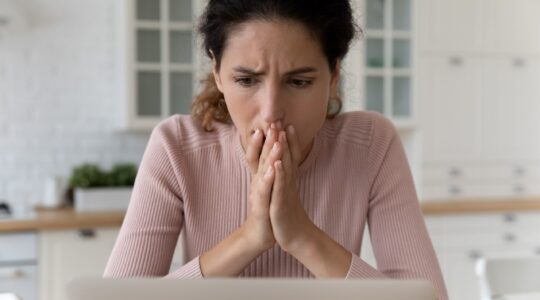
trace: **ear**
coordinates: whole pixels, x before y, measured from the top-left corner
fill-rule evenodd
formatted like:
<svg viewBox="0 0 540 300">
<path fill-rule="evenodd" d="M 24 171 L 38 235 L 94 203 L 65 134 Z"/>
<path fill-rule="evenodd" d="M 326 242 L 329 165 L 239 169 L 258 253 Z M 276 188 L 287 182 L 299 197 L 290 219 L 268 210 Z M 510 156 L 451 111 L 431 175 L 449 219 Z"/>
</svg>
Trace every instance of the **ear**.
<svg viewBox="0 0 540 300">
<path fill-rule="evenodd" d="M 212 60 L 212 74 L 213 72 L 215 82 L 218 89 L 222 94 L 223 92 L 222 84 L 221 80 L 220 75 L 217 69 L 217 63 L 213 52 L 211 51 L 213 50 L 209 50 L 210 54 L 211 52 Z"/>
<path fill-rule="evenodd" d="M 338 91 L 338 84 L 340 79 L 341 59 L 338 59 L 336 63 L 336 68 L 331 76 L 330 89 L 331 87 L 331 95 L 336 95 Z"/>
</svg>

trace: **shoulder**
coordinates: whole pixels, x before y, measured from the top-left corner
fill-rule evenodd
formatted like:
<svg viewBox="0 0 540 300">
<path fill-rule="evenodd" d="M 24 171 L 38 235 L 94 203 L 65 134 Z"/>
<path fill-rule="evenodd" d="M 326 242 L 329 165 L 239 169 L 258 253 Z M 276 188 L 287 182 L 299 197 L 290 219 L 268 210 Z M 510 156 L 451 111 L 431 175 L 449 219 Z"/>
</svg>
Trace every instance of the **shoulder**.
<svg viewBox="0 0 540 300">
<path fill-rule="evenodd" d="M 152 130 L 151 138 L 158 139 L 168 145 L 173 146 L 179 150 L 186 152 L 221 143 L 224 138 L 228 137 L 232 133 L 229 125 L 223 124 L 218 122 L 214 122 L 214 130 L 210 132 L 205 131 L 201 124 L 189 115 L 175 114 L 159 122 Z"/>
<path fill-rule="evenodd" d="M 338 141 L 343 141 L 349 143 L 370 147 L 378 145 L 382 141 L 389 142 L 397 132 L 392 122 L 386 117 L 378 112 L 368 111 L 351 111 L 339 114 L 333 119 L 327 120 L 323 128 L 326 137 Z"/>
</svg>

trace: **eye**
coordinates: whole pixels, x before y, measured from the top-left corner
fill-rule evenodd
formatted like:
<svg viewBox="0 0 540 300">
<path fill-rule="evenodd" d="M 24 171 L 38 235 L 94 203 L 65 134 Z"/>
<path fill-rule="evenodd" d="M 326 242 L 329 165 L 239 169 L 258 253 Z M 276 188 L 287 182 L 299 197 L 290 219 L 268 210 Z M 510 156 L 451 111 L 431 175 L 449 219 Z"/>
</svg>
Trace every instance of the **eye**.
<svg viewBox="0 0 540 300">
<path fill-rule="evenodd" d="M 236 83 L 240 84 L 240 85 L 245 87 L 249 87 L 255 84 L 256 82 L 257 81 L 253 78 L 248 77 L 244 77 L 242 78 L 236 78 L 235 81 Z"/>
<path fill-rule="evenodd" d="M 292 85 L 298 88 L 303 88 L 307 87 L 312 84 L 312 81 L 310 80 L 295 79 L 291 79 L 290 82 Z"/>
</svg>

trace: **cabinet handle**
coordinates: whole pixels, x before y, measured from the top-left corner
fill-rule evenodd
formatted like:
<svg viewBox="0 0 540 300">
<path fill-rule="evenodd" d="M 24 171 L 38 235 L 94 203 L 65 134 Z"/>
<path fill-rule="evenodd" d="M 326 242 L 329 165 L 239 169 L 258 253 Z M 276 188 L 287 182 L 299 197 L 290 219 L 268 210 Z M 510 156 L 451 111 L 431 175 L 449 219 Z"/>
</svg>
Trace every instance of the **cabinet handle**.
<svg viewBox="0 0 540 300">
<path fill-rule="evenodd" d="M 25 275 L 24 271 L 18 268 L 11 268 L 6 270 L 0 271 L 0 280 L 11 279 L 19 279 L 24 277 Z"/>
<path fill-rule="evenodd" d="M 460 168 L 454 167 L 449 170 L 449 175 L 452 177 L 458 177 L 462 175 L 462 172 Z"/>
<path fill-rule="evenodd" d="M 453 196 L 461 194 L 462 190 L 457 186 L 453 185 L 449 187 L 449 191 L 450 195 L 455 195 Z"/>
<path fill-rule="evenodd" d="M 522 185 L 518 184 L 514 186 L 513 190 L 515 194 L 521 194 L 525 192 L 525 187 Z"/>
<path fill-rule="evenodd" d="M 469 252 L 469 258 L 474 261 L 475 261 L 483 256 L 480 251 L 474 250 Z"/>
<path fill-rule="evenodd" d="M 521 68 L 525 66 L 526 64 L 525 59 L 521 58 L 514 58 L 512 63 L 514 67 L 519 68 Z"/>
<path fill-rule="evenodd" d="M 514 175 L 519 176 L 523 176 L 526 172 L 524 168 L 519 166 L 514 168 Z"/>
<path fill-rule="evenodd" d="M 503 219 L 504 217 L 504 222 L 509 223 L 515 223 L 517 219 L 517 218 L 516 214 L 508 213 L 506 214 L 504 214 Z"/>
<path fill-rule="evenodd" d="M 512 243 L 516 241 L 517 237 L 513 234 L 509 233 L 511 234 L 507 234 L 504 236 L 504 240 L 509 243 Z"/>
<path fill-rule="evenodd" d="M 463 60 L 462 57 L 456 56 L 451 56 L 449 60 L 450 65 L 455 66 L 461 66 L 463 64 Z"/>
<path fill-rule="evenodd" d="M 83 238 L 84 239 L 88 239 L 95 238 L 96 234 L 94 229 L 80 229 L 78 232 L 79 237 Z"/>
</svg>

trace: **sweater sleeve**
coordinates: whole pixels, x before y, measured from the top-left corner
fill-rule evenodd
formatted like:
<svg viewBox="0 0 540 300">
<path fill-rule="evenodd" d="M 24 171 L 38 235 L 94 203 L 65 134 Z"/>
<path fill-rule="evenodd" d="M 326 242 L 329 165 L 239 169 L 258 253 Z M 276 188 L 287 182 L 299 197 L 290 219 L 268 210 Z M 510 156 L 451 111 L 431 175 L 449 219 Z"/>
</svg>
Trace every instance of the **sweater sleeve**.
<svg viewBox="0 0 540 300">
<path fill-rule="evenodd" d="M 358 256 L 353 253 L 347 278 L 379 278 L 383 277 L 395 279 L 423 279 L 431 281 L 438 294 L 438 299 L 443 300 L 448 299 L 447 293 L 438 261 L 427 230 L 421 211 L 408 161 L 401 141 L 393 124 L 387 119 L 379 115 L 374 115 L 373 124 L 373 138 L 370 150 L 370 166 L 369 170 L 373 175 L 371 176 L 368 218 L 368 224 L 373 250 L 377 264 L 377 271 Z"/>
<path fill-rule="evenodd" d="M 175 156 L 175 149 L 178 149 L 178 124 L 172 119 L 167 119 L 153 129 L 142 159 L 136 178 L 128 208 L 120 231 L 105 269 L 104 277 L 160 277 L 165 276 L 175 278 L 203 278 L 200 268 L 198 256 L 174 272 L 168 274 L 178 238 L 183 226 L 183 201 L 179 181 L 181 174 L 173 167 L 181 164 L 180 159 Z"/>
</svg>

